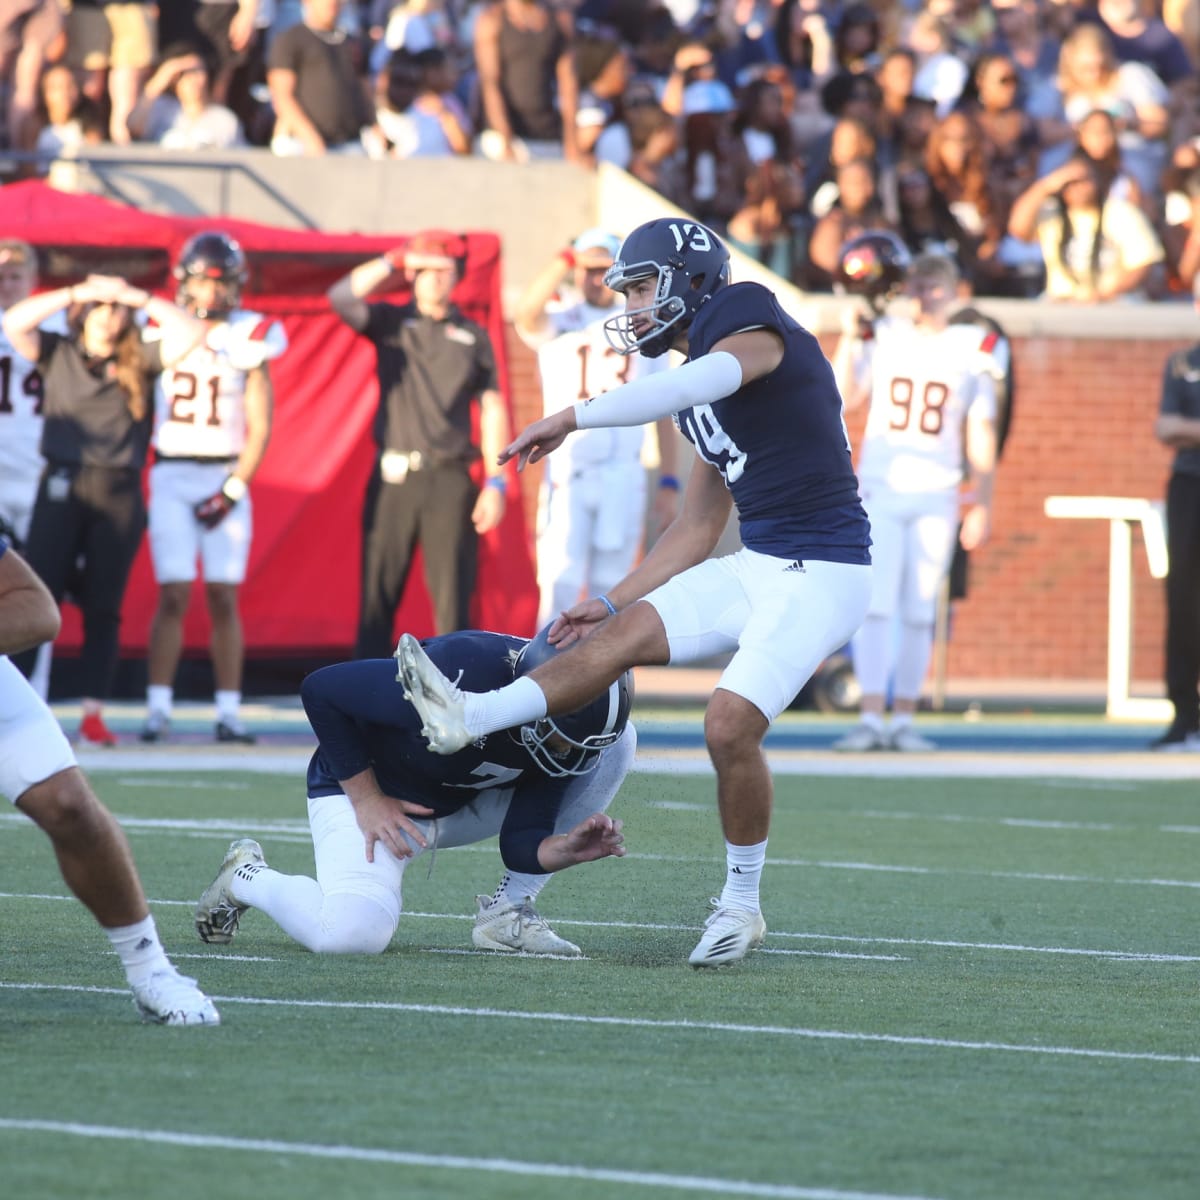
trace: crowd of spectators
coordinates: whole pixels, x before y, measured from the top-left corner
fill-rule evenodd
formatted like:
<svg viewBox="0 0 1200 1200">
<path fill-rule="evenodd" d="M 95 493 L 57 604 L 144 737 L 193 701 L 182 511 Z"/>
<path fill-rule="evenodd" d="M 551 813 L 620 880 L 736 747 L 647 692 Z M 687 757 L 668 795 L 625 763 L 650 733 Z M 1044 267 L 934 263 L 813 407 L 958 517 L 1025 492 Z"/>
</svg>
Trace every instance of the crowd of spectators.
<svg viewBox="0 0 1200 1200">
<path fill-rule="evenodd" d="M 782 276 L 809 290 L 833 287 L 841 243 L 867 228 L 891 229 L 915 252 L 948 251 L 978 293 L 1078 301 L 1188 297 L 1200 260 L 1200 0 L 562 0 L 174 0 L 169 4 L 63 0 L 11 0 L 0 36 L 4 135 L 9 149 L 43 156 L 37 169 L 92 142 L 151 142 L 187 152 L 257 144 L 281 155 L 357 154 L 380 158 L 476 154 L 513 163 L 558 156 L 590 168 L 602 160 L 623 167 Z"/>
</svg>

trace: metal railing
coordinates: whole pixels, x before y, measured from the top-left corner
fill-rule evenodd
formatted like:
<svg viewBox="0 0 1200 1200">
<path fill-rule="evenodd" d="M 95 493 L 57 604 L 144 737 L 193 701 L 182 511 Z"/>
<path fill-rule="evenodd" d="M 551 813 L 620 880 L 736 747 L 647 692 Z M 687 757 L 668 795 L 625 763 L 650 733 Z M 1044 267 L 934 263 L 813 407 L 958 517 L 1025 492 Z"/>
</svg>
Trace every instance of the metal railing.
<svg viewBox="0 0 1200 1200">
<path fill-rule="evenodd" d="M 232 216 L 230 190 L 232 177 L 240 176 L 287 213 L 304 228 L 315 231 L 321 228 L 311 217 L 250 166 L 242 162 L 216 158 L 180 159 L 173 156 L 160 158 L 140 157 L 93 156 L 85 152 L 71 155 L 53 155 L 35 152 L 5 151 L 0 157 L 0 173 L 12 174 L 15 168 L 34 166 L 38 176 L 44 177 L 55 164 L 86 168 L 98 181 L 105 195 L 132 207 L 142 207 L 110 175 L 111 171 L 142 169 L 217 172 L 218 176 L 218 213 L 212 215 Z"/>
</svg>

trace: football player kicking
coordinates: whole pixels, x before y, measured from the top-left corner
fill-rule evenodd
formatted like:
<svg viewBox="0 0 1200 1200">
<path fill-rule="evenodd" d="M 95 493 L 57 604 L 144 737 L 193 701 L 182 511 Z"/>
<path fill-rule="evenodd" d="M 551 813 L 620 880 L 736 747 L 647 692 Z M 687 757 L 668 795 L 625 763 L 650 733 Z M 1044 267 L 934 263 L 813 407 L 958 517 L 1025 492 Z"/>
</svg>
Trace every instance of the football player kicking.
<svg viewBox="0 0 1200 1200">
<path fill-rule="evenodd" d="M 271 429 L 273 396 L 268 363 L 287 349 L 286 335 L 279 323 L 239 308 L 247 263 L 239 244 L 221 232 L 203 232 L 193 237 L 183 248 L 174 271 L 178 284 L 176 303 L 207 324 L 205 340 L 159 377 L 156 392 L 148 523 L 151 555 L 160 593 L 150 632 L 147 699 L 148 717 L 140 740 L 155 743 L 168 735 L 173 702 L 173 686 L 182 648 L 183 623 L 200 559 L 211 626 L 211 653 L 215 683 L 216 741 L 253 743 L 240 718 L 243 642 L 237 590 L 245 578 L 251 542 L 252 512 L 248 489 L 266 451 Z"/>
<path fill-rule="evenodd" d="M 493 896 L 479 896 L 472 942 L 484 950 L 578 956 L 581 948 L 557 935 L 533 906 L 553 871 L 623 853 L 622 823 L 606 812 L 633 761 L 637 736 L 628 721 L 631 699 L 630 677 L 620 674 L 603 694 L 566 716 L 500 727 L 446 759 L 430 752 L 422 740 L 419 719 L 406 701 L 392 659 L 367 659 L 324 667 L 305 678 L 300 695 L 319 744 L 307 770 L 308 810 L 317 877 L 285 875 L 268 867 L 257 841 L 235 840 L 195 912 L 196 928 L 204 942 L 229 943 L 246 908 L 259 908 L 305 948 L 320 953 L 380 953 L 388 947 L 400 920 L 404 869 L 420 854 L 475 843 L 497 835 L 505 872 Z M 432 639 L 426 644 L 433 663 L 470 686 L 485 689 L 511 682 L 558 654 L 543 633 L 532 641 L 494 633 L 464 631 Z"/>
<path fill-rule="evenodd" d="M 51 593 L 24 560 L 0 536 L 0 792 L 49 835 L 64 881 L 102 926 L 125 971 L 137 1009 L 148 1021 L 170 1025 L 217 1025 L 221 1021 L 215 1007 L 191 979 L 180 975 L 168 960 L 159 939 L 128 844 L 119 824 L 95 795 L 56 719 L 6 655 L 30 649 L 57 636 L 61 619 Z"/>
<path fill-rule="evenodd" d="M 688 477 L 681 512 L 637 567 L 606 594 L 577 604 L 554 620 L 549 641 L 568 650 L 506 687 L 481 694 L 468 679 L 460 691 L 406 634 L 398 650 L 405 685 L 423 719 L 432 748 L 447 754 L 492 731 L 578 708 L 633 665 L 678 663 L 733 652 L 706 709 L 705 739 L 715 770 L 727 869 L 724 886 L 689 961 L 698 968 L 738 962 L 766 936 L 759 895 L 771 815 L 772 777 L 761 746 L 766 732 L 828 654 L 846 643 L 865 615 L 870 591 L 869 527 L 859 497 L 833 372 L 815 337 L 784 312 L 773 293 L 756 283 L 729 284 L 729 253 L 714 232 L 690 220 L 664 218 L 641 225 L 626 238 L 605 282 L 624 296 L 624 312 L 605 323 L 615 350 L 654 357 L 676 348 L 690 359 L 681 367 L 645 377 L 559 411 L 527 427 L 503 453 L 523 467 L 550 454 L 576 429 L 640 425 L 671 414 L 700 457 Z M 736 504 L 744 548 L 729 556 L 709 559 Z"/>
<path fill-rule="evenodd" d="M 968 552 L 988 540 L 996 446 L 996 376 L 1003 371 L 991 350 L 997 335 L 972 324 L 950 324 L 950 314 L 958 305 L 959 271 L 946 256 L 925 253 L 909 264 L 902 248 L 905 266 L 904 289 L 912 305 L 912 316 L 890 315 L 843 336 L 833 357 L 848 409 L 871 401 L 858 466 L 872 531 L 875 564 L 872 596 L 867 617 L 853 642 L 854 666 L 862 691 L 860 724 L 833 745 L 838 751 L 931 751 L 937 747 L 912 727 L 932 651 L 937 600 L 958 540 Z M 891 727 L 883 725 L 889 680 L 894 694 Z M 970 492 L 960 495 L 964 461 L 970 465 Z M 858 240 L 893 238 L 890 233 L 871 233 Z M 893 616 L 899 619 L 899 638 L 893 638 Z"/>
</svg>

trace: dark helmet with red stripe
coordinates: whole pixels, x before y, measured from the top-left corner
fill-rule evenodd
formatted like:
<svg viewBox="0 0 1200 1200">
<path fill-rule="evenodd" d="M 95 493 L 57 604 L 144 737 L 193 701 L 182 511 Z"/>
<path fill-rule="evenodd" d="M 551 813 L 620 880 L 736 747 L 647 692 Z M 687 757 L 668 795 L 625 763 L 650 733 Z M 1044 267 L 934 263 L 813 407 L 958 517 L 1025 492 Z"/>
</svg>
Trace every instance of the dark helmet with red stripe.
<svg viewBox="0 0 1200 1200">
<path fill-rule="evenodd" d="M 616 743 L 624 733 L 631 711 L 633 688 L 631 672 L 626 671 L 598 697 L 572 713 L 545 718 L 520 727 L 518 736 L 539 767 L 551 776 L 580 775 L 592 770 L 598 764 L 600 751 Z M 520 678 L 560 653 L 560 648 L 549 643 L 547 626 L 520 651 L 515 662 L 515 675 Z"/>
<path fill-rule="evenodd" d="M 877 229 L 867 231 L 848 241 L 841 247 L 835 279 L 848 293 L 865 297 L 877 308 L 903 286 L 911 261 L 911 255 L 902 240 L 892 231 Z"/>
<path fill-rule="evenodd" d="M 247 277 L 246 257 L 240 245 L 231 236 L 219 231 L 204 231 L 193 236 L 183 247 L 173 274 L 178 283 L 176 303 L 202 319 L 225 317 L 238 307 Z M 199 298 L 193 293 L 193 280 L 212 280 L 219 284 L 212 299 L 206 295 Z"/>
</svg>

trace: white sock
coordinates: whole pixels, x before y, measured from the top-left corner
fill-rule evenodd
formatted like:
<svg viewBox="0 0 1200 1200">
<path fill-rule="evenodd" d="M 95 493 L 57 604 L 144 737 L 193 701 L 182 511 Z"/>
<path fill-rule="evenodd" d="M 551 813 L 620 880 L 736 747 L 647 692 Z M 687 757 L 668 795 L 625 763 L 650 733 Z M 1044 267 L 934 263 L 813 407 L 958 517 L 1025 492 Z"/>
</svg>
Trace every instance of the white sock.
<svg viewBox="0 0 1200 1200">
<path fill-rule="evenodd" d="M 153 917 L 149 915 L 141 921 L 129 926 L 106 928 L 105 932 L 120 959 L 129 983 L 134 986 L 142 982 L 158 971 L 172 969 L 158 937 Z"/>
<path fill-rule="evenodd" d="M 550 878 L 550 874 L 527 874 L 515 872 L 506 872 L 492 897 L 492 904 L 519 905 L 527 898 L 531 904 L 535 900 Z"/>
<path fill-rule="evenodd" d="M 147 687 L 147 707 L 150 712 L 158 713 L 170 718 L 173 705 L 173 687 L 169 686 L 152 684 Z"/>
<path fill-rule="evenodd" d="M 238 724 L 241 698 L 241 692 L 232 690 L 217 690 L 214 697 L 218 721 L 235 726 Z"/>
<path fill-rule="evenodd" d="M 527 677 L 521 677 L 505 687 L 485 693 L 465 693 L 464 718 L 467 729 L 477 737 L 528 723 L 546 716 L 547 708 L 545 695 L 535 681 Z"/>
<path fill-rule="evenodd" d="M 882 714 L 874 712 L 862 712 L 860 715 L 860 723 L 867 728 L 872 730 L 877 733 L 882 733 L 884 726 L 884 719 Z"/>
<path fill-rule="evenodd" d="M 738 908 L 756 912 L 760 910 L 759 891 L 760 878 L 765 862 L 767 840 L 748 846 L 739 846 L 726 842 L 727 877 L 719 901 L 719 906 Z"/>
</svg>

